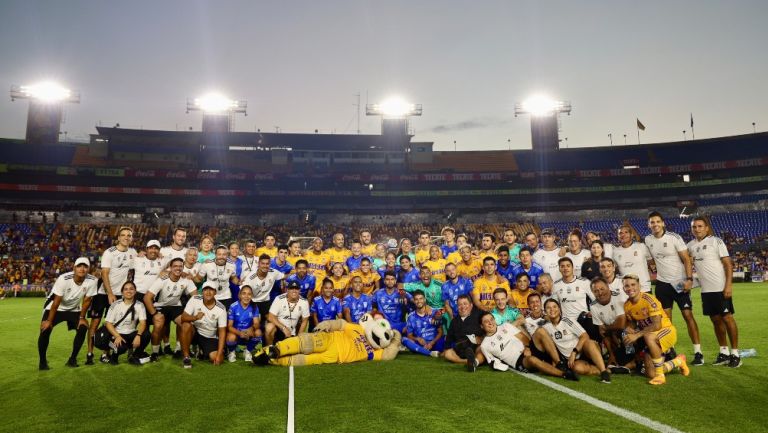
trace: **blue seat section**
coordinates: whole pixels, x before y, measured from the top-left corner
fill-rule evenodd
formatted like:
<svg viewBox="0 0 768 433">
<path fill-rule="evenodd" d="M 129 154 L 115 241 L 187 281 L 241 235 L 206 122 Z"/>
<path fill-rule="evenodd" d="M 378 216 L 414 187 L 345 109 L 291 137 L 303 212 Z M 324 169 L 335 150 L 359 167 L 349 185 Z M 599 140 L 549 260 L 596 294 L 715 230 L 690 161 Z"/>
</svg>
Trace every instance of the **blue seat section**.
<svg viewBox="0 0 768 433">
<path fill-rule="evenodd" d="M 0 162 L 7 164 L 41 165 L 56 166 L 67 166 L 71 164 L 76 148 L 73 146 L 63 144 L 53 145 L 39 145 L 31 146 L 24 144 L 17 144 L 3 143 L 0 147 Z"/>
</svg>

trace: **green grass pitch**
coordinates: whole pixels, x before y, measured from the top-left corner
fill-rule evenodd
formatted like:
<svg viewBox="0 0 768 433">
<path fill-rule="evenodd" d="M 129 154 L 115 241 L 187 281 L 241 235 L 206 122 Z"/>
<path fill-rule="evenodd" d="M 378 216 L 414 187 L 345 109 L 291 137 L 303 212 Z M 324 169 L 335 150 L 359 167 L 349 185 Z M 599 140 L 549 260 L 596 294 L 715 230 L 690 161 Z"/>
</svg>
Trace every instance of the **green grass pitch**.
<svg viewBox="0 0 768 433">
<path fill-rule="evenodd" d="M 64 368 L 74 334 L 62 324 L 54 330 L 49 351 L 50 372 L 38 372 L 36 345 L 42 298 L 0 300 L 0 389 L 2 393 L 2 432 L 209 431 L 278 432 L 286 429 L 288 369 L 276 367 L 256 368 L 241 361 L 217 367 L 198 361 L 191 370 L 183 370 L 179 362 L 166 357 L 158 363 L 138 367 L 127 364 L 122 356 L 119 366 L 102 365 L 84 366 L 85 349 L 81 352 L 79 369 Z M 648 431 L 641 426 L 512 373 L 494 372 L 483 366 L 476 374 L 467 374 L 462 367 L 431 358 L 403 353 L 393 362 L 317 366 L 295 369 L 295 430 L 302 432 L 401 432 L 488 431 L 587 432 Z M 708 365 L 693 368 L 690 378 L 672 372 L 665 387 L 652 387 L 639 377 L 615 376 L 611 385 L 600 384 L 596 378 L 583 377 L 578 383 L 554 380 L 560 384 L 686 432 L 753 432 L 768 430 L 768 329 L 763 318 L 768 307 L 768 284 L 737 284 L 734 293 L 742 348 L 757 348 L 758 357 L 745 359 L 740 369 Z M 700 302 L 696 293 L 694 300 L 706 360 L 709 365 L 718 351 L 709 319 L 700 315 Z M 673 315 L 679 337 L 677 351 L 691 356 L 691 345 L 677 309 Z"/>
</svg>

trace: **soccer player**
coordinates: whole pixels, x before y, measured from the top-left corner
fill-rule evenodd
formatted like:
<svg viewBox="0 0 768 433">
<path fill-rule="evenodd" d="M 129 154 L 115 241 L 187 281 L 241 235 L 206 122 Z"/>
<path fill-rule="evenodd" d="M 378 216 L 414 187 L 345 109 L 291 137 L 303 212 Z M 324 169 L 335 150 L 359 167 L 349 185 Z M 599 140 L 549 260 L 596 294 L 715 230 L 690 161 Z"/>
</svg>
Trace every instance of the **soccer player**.
<svg viewBox="0 0 768 433">
<path fill-rule="evenodd" d="M 445 257 L 447 261 L 452 263 L 457 264 L 462 261 L 461 249 L 468 244 L 468 239 L 466 234 L 459 234 L 456 238 L 456 249 L 450 253 Z M 470 250 L 471 253 L 471 247 Z"/>
<path fill-rule="evenodd" d="M 236 362 L 236 350 L 238 345 L 245 345 L 244 362 L 252 362 L 252 352 L 261 346 L 262 342 L 262 333 L 260 323 L 260 317 L 258 309 L 251 301 L 253 292 L 251 287 L 247 285 L 243 285 L 238 292 L 238 302 L 231 305 L 228 312 L 227 321 L 226 345 L 228 352 L 228 362 Z"/>
<path fill-rule="evenodd" d="M 422 267 L 428 268 L 431 272 L 433 278 L 441 283 L 445 281 L 445 265 L 449 262 L 441 257 L 441 252 L 440 248 L 436 245 L 429 246 L 429 259 L 423 262 Z"/>
<path fill-rule="evenodd" d="M 144 349 L 149 342 L 150 338 L 147 328 L 145 307 L 141 300 L 136 299 L 137 290 L 133 282 L 128 281 L 124 283 L 121 289 L 122 298 L 111 305 L 105 317 L 105 327 L 111 335 L 111 341 L 108 347 L 111 349 L 109 364 L 118 365 L 118 356 L 131 349 L 133 350 L 128 362 L 135 365 L 142 365 L 138 358 L 145 356 Z"/>
<path fill-rule="evenodd" d="M 480 348 L 489 365 L 495 370 L 506 371 L 511 368 L 524 372 L 531 370 L 540 371 L 548 375 L 556 377 L 566 377 L 565 373 L 552 365 L 533 356 L 529 347 L 531 340 L 528 335 L 512 322 L 508 322 L 498 325 L 491 313 L 486 312 L 481 315 L 481 325 L 484 335 Z"/>
<path fill-rule="evenodd" d="M 648 226 L 651 232 L 645 239 L 645 244 L 647 245 L 657 269 L 655 292 L 667 316 L 671 319 L 673 305 L 677 302 L 687 326 L 689 336 L 693 344 L 694 359 L 690 365 L 697 366 L 705 364 L 701 347 L 698 327 L 692 311 L 692 303 L 690 293 L 693 283 L 693 267 L 687 246 L 680 235 L 667 231 L 663 217 L 659 212 L 654 211 L 648 214 Z"/>
<path fill-rule="evenodd" d="M 465 364 L 469 372 L 474 372 L 479 364 L 477 357 L 477 350 L 480 342 L 478 337 L 483 334 L 480 324 L 480 316 L 481 310 L 473 307 L 472 301 L 468 295 L 459 295 L 457 302 L 457 315 L 451 322 L 446 335 L 444 356 L 447 361 L 459 364 Z"/>
<path fill-rule="evenodd" d="M 173 258 L 169 264 L 169 274 L 156 279 L 142 299 L 149 317 L 153 325 L 151 336 L 152 348 L 151 361 L 155 362 L 161 354 L 161 340 L 168 332 L 172 323 L 177 323 L 177 343 L 180 344 L 181 328 L 181 315 L 183 310 L 182 295 L 192 296 L 196 294 L 197 290 L 193 281 L 183 276 L 184 261 L 179 258 Z"/>
<path fill-rule="evenodd" d="M 457 263 L 457 271 L 460 276 L 474 281 L 479 275 L 483 268 L 483 261 L 472 256 L 472 248 L 468 245 L 464 245 L 459 251 L 461 256 L 461 261 Z"/>
<path fill-rule="evenodd" d="M 591 338 L 597 342 L 600 338 L 597 329 L 589 316 L 589 305 L 592 300 L 592 294 L 589 281 L 574 275 L 573 264 L 569 257 L 562 257 L 559 261 L 559 269 L 563 279 L 556 282 L 553 287 L 553 298 L 558 301 L 558 305 L 562 310 L 562 316 L 572 321 L 577 322 L 582 328 L 586 330 Z"/>
<path fill-rule="evenodd" d="M 534 292 L 529 295 L 527 302 L 530 311 L 523 324 L 531 340 L 528 346 L 533 356 L 558 368 L 564 373 L 563 377 L 567 379 L 577 381 L 578 377 L 572 369 L 568 368 L 567 364 L 563 361 L 552 338 L 543 327 L 547 322 L 544 311 L 541 297 L 538 293 Z"/>
<path fill-rule="evenodd" d="M 160 257 L 162 260 L 162 265 L 163 269 L 166 269 L 171 260 L 175 258 L 180 258 L 184 259 L 186 255 L 187 249 L 185 246 L 187 237 L 187 230 L 181 227 L 176 227 L 173 233 L 171 245 L 161 248 L 159 252 Z"/>
<path fill-rule="evenodd" d="M 556 238 L 552 229 L 544 229 L 541 233 L 542 247 L 535 251 L 533 257 L 533 261 L 539 265 L 545 272 L 549 273 L 553 280 L 556 281 L 562 278 L 562 275 L 560 274 L 558 261 L 560 257 L 560 249 L 555 245 Z"/>
<path fill-rule="evenodd" d="M 351 251 L 351 255 L 347 258 L 345 262 L 345 266 L 350 273 L 355 271 L 360 268 L 361 263 L 362 259 L 366 257 L 362 253 L 362 245 L 360 241 L 354 238 L 350 246 Z"/>
<path fill-rule="evenodd" d="M 590 257 L 590 251 L 584 249 L 583 246 L 581 236 L 581 230 L 575 229 L 569 233 L 567 240 L 567 247 L 561 249 L 560 256 L 563 257 L 569 257 L 573 263 L 574 273 L 577 277 L 581 277 L 582 264 Z"/>
<path fill-rule="evenodd" d="M 548 299 L 544 305 L 547 321 L 543 328 L 553 340 L 561 356 L 567 359 L 567 367 L 573 370 L 576 374 L 594 376 L 599 375 L 602 383 L 611 383 L 611 373 L 606 368 L 598 344 L 589 338 L 584 329 L 576 322 L 561 316 L 560 303 L 554 299 Z"/>
<path fill-rule="evenodd" d="M 399 263 L 402 256 L 408 256 L 411 262 L 415 268 L 416 260 L 415 256 L 412 250 L 413 249 L 411 241 L 407 238 L 403 238 L 400 242 L 398 252 L 398 261 Z"/>
<path fill-rule="evenodd" d="M 361 261 L 361 265 L 359 269 L 351 273 L 350 272 L 350 277 L 360 276 L 363 284 L 363 293 L 370 295 L 375 289 L 379 287 L 379 282 L 381 278 L 378 272 L 372 272 L 372 264 L 370 258 L 364 257 Z"/>
<path fill-rule="evenodd" d="M 323 241 L 319 236 L 312 241 L 312 248 L 306 252 L 305 257 L 309 267 L 309 272 L 317 279 L 321 280 L 326 277 L 328 268 L 332 268 L 329 264 L 329 256 L 326 251 L 323 250 Z"/>
<path fill-rule="evenodd" d="M 276 256 L 271 259 L 270 263 L 270 267 L 286 275 L 291 274 L 294 270 L 294 266 L 288 263 L 287 259 L 289 252 L 289 246 L 282 244 L 277 247 L 278 252 Z M 282 293 L 282 285 L 277 281 L 272 288 L 270 295 L 270 299 L 272 300 Z M 314 286 L 308 289 L 308 293 L 302 296 L 306 297 L 312 294 L 315 287 Z"/>
<path fill-rule="evenodd" d="M 315 292 L 317 286 L 318 286 L 316 278 L 308 272 L 308 262 L 303 259 L 296 261 L 296 273 L 289 275 L 283 272 L 274 268 L 273 265 L 271 269 L 276 270 L 284 275 L 288 275 L 285 279 L 284 282 L 287 288 L 287 284 L 294 283 L 298 284 L 300 288 L 300 295 L 301 297 L 309 300 L 316 295 L 312 292 Z"/>
<path fill-rule="evenodd" d="M 182 327 L 182 347 L 183 359 L 182 364 L 185 369 L 192 368 L 192 364 L 190 356 L 190 344 L 196 344 L 198 348 L 198 359 L 208 359 L 216 366 L 223 362 L 227 325 L 227 312 L 223 304 L 217 301 L 215 297 L 218 290 L 218 283 L 211 281 L 207 281 L 203 284 L 202 295 L 195 296 L 189 300 L 185 307 L 181 317 Z"/>
<path fill-rule="evenodd" d="M 535 251 L 539 249 L 539 240 L 538 236 L 534 233 L 533 232 L 529 232 L 525 234 L 524 239 L 525 246 L 527 246 L 533 251 Z"/>
<path fill-rule="evenodd" d="M 507 291 L 502 288 L 498 288 L 494 291 L 493 295 L 496 307 L 490 312 L 496 321 L 497 326 L 510 321 L 516 325 L 522 324 L 525 318 L 517 308 L 510 306 Z"/>
<path fill-rule="evenodd" d="M 627 299 L 626 293 L 622 290 L 618 293 L 613 293 L 604 277 L 596 277 L 590 282 L 594 300 L 590 305 L 590 310 L 593 322 L 597 327 L 603 343 L 608 352 L 608 367 L 612 373 L 629 374 L 635 366 L 633 352 L 628 352 L 622 341 L 622 333 L 626 327 L 624 304 Z"/>
<path fill-rule="evenodd" d="M 328 263 L 327 270 L 328 270 L 332 267 L 334 263 L 341 263 L 346 265 L 346 261 L 352 254 L 350 250 L 345 247 L 345 239 L 343 233 L 335 233 L 332 238 L 333 246 L 325 251 L 329 261 Z"/>
<path fill-rule="evenodd" d="M 601 261 L 604 257 L 603 243 L 599 240 L 595 240 L 590 245 L 590 257 L 583 261 L 581 268 L 580 276 L 590 281 L 596 277 L 600 277 L 600 265 Z"/>
<path fill-rule="evenodd" d="M 186 252 L 183 258 L 184 261 L 183 266 L 183 277 L 188 279 L 193 280 L 195 276 L 199 274 L 201 264 L 197 263 L 197 259 L 198 251 L 196 247 L 190 247 L 186 249 Z M 165 266 L 166 269 L 170 263 L 168 260 L 168 265 Z"/>
<path fill-rule="evenodd" d="M 412 266 L 412 260 L 408 255 L 403 255 L 399 257 L 400 269 L 396 272 L 398 284 L 401 288 L 403 284 L 417 282 L 420 280 L 420 271 Z"/>
<path fill-rule="evenodd" d="M 360 277 L 352 278 L 350 285 L 351 289 L 350 294 L 344 297 L 342 304 L 344 320 L 350 323 L 357 323 L 363 315 L 372 311 L 373 303 L 372 299 L 369 296 L 362 293 L 362 282 Z"/>
<path fill-rule="evenodd" d="M 260 257 L 261 255 L 265 254 L 272 258 L 276 257 L 278 250 L 276 246 L 276 237 L 274 233 L 268 232 L 264 236 L 263 245 L 257 249 L 255 255 Z"/>
<path fill-rule="evenodd" d="M 541 298 L 542 304 L 554 296 L 553 291 L 554 283 L 552 277 L 547 273 L 543 273 L 539 278 L 539 284 L 536 290 L 539 294 Z"/>
<path fill-rule="evenodd" d="M 257 250 L 256 241 L 252 239 L 245 240 L 244 249 L 244 254 L 240 257 L 242 261 L 241 273 L 237 276 L 242 279 L 245 275 L 252 272 L 257 268 L 258 264 L 258 256 L 255 255 Z"/>
<path fill-rule="evenodd" d="M 313 300 L 310 309 L 313 325 L 314 326 L 325 320 L 331 320 L 342 319 L 342 306 L 340 300 L 334 296 L 334 287 L 333 282 L 327 278 L 322 281 L 322 289 L 321 296 L 316 296 Z"/>
<path fill-rule="evenodd" d="M 204 235 L 201 239 L 199 248 L 198 253 L 198 257 L 197 261 L 202 264 L 210 260 L 215 260 L 214 241 L 212 237 L 208 235 Z"/>
<path fill-rule="evenodd" d="M 142 300 L 147 291 L 158 277 L 163 269 L 163 265 L 162 260 L 159 256 L 160 248 L 160 242 L 156 240 L 150 240 L 146 246 L 146 254 L 142 257 L 136 257 L 134 260 L 134 276 L 133 281 L 136 285 L 138 299 Z"/>
<path fill-rule="evenodd" d="M 627 323 L 623 340 L 625 345 L 631 345 L 641 339 L 646 345 L 645 357 L 646 375 L 651 379 L 649 383 L 653 385 L 661 385 L 666 383 L 665 374 L 678 367 L 684 376 L 689 376 L 685 355 L 679 355 L 671 361 L 664 362 L 664 354 L 674 347 L 677 339 L 677 332 L 670 319 L 664 312 L 660 303 L 655 297 L 648 293 L 641 292 L 639 278 L 632 274 L 623 276 L 624 289 L 628 299 L 624 306 L 625 315 Z"/>
<path fill-rule="evenodd" d="M 241 282 L 241 287 L 244 285 L 251 287 L 253 294 L 252 302 L 256 303 L 260 317 L 267 317 L 272 303 L 270 299 L 270 293 L 272 288 L 276 282 L 285 278 L 285 275 L 279 271 L 270 268 L 271 259 L 266 253 L 258 257 L 259 259 L 256 271 L 245 276 Z"/>
<path fill-rule="evenodd" d="M 509 282 L 503 277 L 496 274 L 496 260 L 489 256 L 484 258 L 483 263 L 483 274 L 476 279 L 473 283 L 472 299 L 474 305 L 478 310 L 490 312 L 495 306 L 493 295 L 494 291 L 498 288 L 504 288 L 509 294 L 510 288 Z"/>
<path fill-rule="evenodd" d="M 397 330 L 402 333 L 405 327 L 405 316 L 408 304 L 412 303 L 412 295 L 404 291 L 400 292 L 397 288 L 397 280 L 394 273 L 385 273 L 384 281 L 383 287 L 375 291 L 372 296 L 373 302 L 373 309 L 379 312 L 390 322 L 391 328 Z"/>
<path fill-rule="evenodd" d="M 372 243 L 372 235 L 370 230 L 365 229 L 360 232 L 361 253 L 367 257 L 371 257 L 375 256 L 377 245 L 378 244 Z"/>
<path fill-rule="evenodd" d="M 235 269 L 235 275 L 239 278 L 242 273 L 243 265 L 244 261 L 240 257 L 240 245 L 236 242 L 230 242 L 228 246 L 228 250 L 229 254 L 227 258 L 227 263 L 232 264 Z M 231 297 L 234 300 L 238 299 L 239 285 L 231 281 L 230 280 L 229 286 Z"/>
<path fill-rule="evenodd" d="M 441 230 L 441 234 L 443 238 L 443 243 L 440 247 L 442 253 L 442 257 L 447 260 L 450 254 L 458 250 L 458 246 L 456 242 L 456 235 L 455 230 L 451 227 L 445 227 Z"/>
<path fill-rule="evenodd" d="M 510 262 L 510 258 L 509 249 L 506 245 L 502 245 L 497 248 L 498 263 L 497 261 L 497 273 L 505 278 L 512 284 L 514 281 L 514 273 L 515 263 Z"/>
<path fill-rule="evenodd" d="M 741 364 L 738 347 L 738 329 L 734 316 L 735 312 L 732 299 L 733 288 L 732 283 L 733 266 L 726 246 L 722 239 L 714 236 L 711 225 L 707 219 L 702 217 L 694 217 L 691 223 L 691 228 L 694 238 L 687 246 L 695 267 L 701 287 L 702 308 L 704 314 L 708 316 L 712 322 L 720 349 L 714 365 L 727 365 L 733 368 L 738 368 Z M 726 336 L 730 339 L 731 347 L 729 352 Z"/>
<path fill-rule="evenodd" d="M 297 240 L 292 240 L 288 242 L 289 254 L 286 258 L 289 264 L 295 268 L 297 261 L 304 258 L 302 251 L 300 242 Z"/>
<path fill-rule="evenodd" d="M 537 288 L 539 279 L 544 272 L 543 268 L 538 264 L 533 262 L 533 257 L 534 251 L 527 245 L 520 248 L 519 255 L 519 264 L 513 268 L 513 278 L 515 278 L 522 273 L 526 273 L 528 275 L 530 282 L 530 286 L 533 290 Z"/>
<path fill-rule="evenodd" d="M 397 274 L 399 273 L 400 267 L 397 263 L 396 256 L 395 252 L 387 252 L 385 255 L 385 263 L 381 266 L 376 269 L 382 279 L 385 271 L 391 271 Z"/>
<path fill-rule="evenodd" d="M 429 231 L 423 230 L 419 232 L 418 242 L 418 246 L 416 247 L 414 252 L 415 256 L 415 265 L 420 268 L 430 257 L 431 237 Z"/>
<path fill-rule="evenodd" d="M 350 281 L 350 277 L 345 274 L 345 270 L 343 265 L 337 263 L 332 267 L 331 271 L 331 275 L 327 278 L 331 280 L 334 286 L 334 295 L 341 300 L 344 298 L 348 290 L 348 286 Z M 315 296 L 319 293 L 318 284 L 315 289 Z"/>
<path fill-rule="evenodd" d="M 481 240 L 481 245 L 476 255 L 480 260 L 484 260 L 487 257 L 493 257 L 497 262 L 498 257 L 495 251 L 495 244 L 496 238 L 493 234 L 489 233 L 483 233 Z"/>
<path fill-rule="evenodd" d="M 93 337 L 107 308 L 121 296 L 121 287 L 127 281 L 132 279 L 134 260 L 137 255 L 136 250 L 130 247 L 133 237 L 133 230 L 128 227 L 121 227 L 118 231 L 118 239 L 116 245 L 105 250 L 101 259 L 101 271 L 102 285 L 99 289 L 89 313 L 91 318 L 88 335 L 88 352 L 86 358 L 86 364 L 90 366 L 93 362 Z M 106 353 L 102 353 L 101 362 L 105 363 L 109 361 Z"/>
<path fill-rule="evenodd" d="M 288 337 L 294 336 L 307 331 L 310 313 L 308 301 L 300 296 L 300 288 L 298 284 L 294 283 L 288 283 L 286 289 L 286 293 L 278 296 L 269 308 L 268 316 L 268 320 L 265 331 L 267 344 L 271 345 Z"/>
<path fill-rule="evenodd" d="M 503 245 L 507 247 L 509 255 L 511 261 L 516 265 L 520 263 L 519 258 L 519 253 L 522 246 L 516 242 L 517 240 L 517 236 L 515 232 L 510 227 L 504 231 L 503 238 Z"/>
<path fill-rule="evenodd" d="M 413 294 L 416 290 L 420 290 L 425 296 L 428 304 L 432 309 L 440 310 L 443 306 L 441 283 L 433 277 L 433 274 L 429 267 L 423 265 L 420 271 L 420 281 L 415 283 L 405 283 L 402 288 L 407 292 Z"/>
<path fill-rule="evenodd" d="M 614 260 L 610 258 L 604 257 L 600 262 L 600 274 L 599 276 L 606 280 L 610 289 L 612 293 L 623 293 L 623 284 L 621 278 L 616 275 L 616 265 Z"/>
<path fill-rule="evenodd" d="M 603 242 L 604 253 L 604 257 L 613 258 L 613 245 L 608 242 L 602 240 L 600 234 L 594 231 L 588 231 L 586 234 L 587 245 L 591 245 L 594 241 L 598 240 Z"/>
<path fill-rule="evenodd" d="M 79 257 L 75 262 L 73 271 L 61 274 L 57 279 L 45 303 L 40 326 L 40 333 L 38 338 L 39 370 L 50 370 L 47 360 L 47 349 L 49 345 L 50 336 L 54 327 L 61 322 L 66 322 L 69 330 L 76 330 L 71 354 L 66 365 L 72 367 L 77 367 L 77 356 L 85 340 L 88 329 L 88 323 L 85 319 L 85 314 L 97 292 L 97 278 L 88 274 L 91 262 L 85 257 Z"/>
<path fill-rule="evenodd" d="M 236 274 L 235 265 L 227 261 L 228 249 L 225 245 L 219 245 L 215 250 L 215 259 L 203 263 L 200 269 L 200 273 L 192 280 L 198 283 L 204 281 L 209 282 L 216 288 L 217 292 L 215 296 L 217 301 L 223 304 L 225 311 L 234 301 L 229 286 L 230 282 L 237 284 L 241 281 Z"/>
<path fill-rule="evenodd" d="M 523 317 L 527 317 L 529 314 L 529 308 L 527 302 L 528 297 L 533 291 L 530 287 L 530 281 L 527 274 L 523 273 L 519 273 L 515 280 L 515 288 L 511 292 L 509 302 L 511 306 L 516 308 Z"/>
<path fill-rule="evenodd" d="M 423 291 L 416 289 L 413 293 L 413 302 L 415 306 L 415 310 L 409 314 L 406 321 L 405 336 L 402 340 L 402 344 L 413 352 L 428 356 L 437 357 L 443 350 L 444 342 L 442 326 L 442 318 L 439 310 L 435 311 L 427 305 L 427 302 Z"/>
<path fill-rule="evenodd" d="M 648 262 L 652 260 L 652 256 L 647 246 L 643 243 L 635 242 L 633 236 L 634 230 L 630 225 L 626 224 L 619 227 L 618 232 L 619 245 L 614 250 L 612 257 L 616 264 L 616 271 L 621 275 L 633 274 L 639 276 L 641 280 L 641 291 L 646 292 L 651 292 L 651 281 L 650 274 L 648 270 Z"/>
<path fill-rule="evenodd" d="M 464 277 L 458 275 L 456 264 L 448 263 L 445 269 L 447 279 L 441 288 L 444 310 L 448 317 L 448 326 L 450 322 L 458 313 L 457 302 L 459 295 L 470 295 L 472 291 L 473 287 L 472 281 Z"/>
</svg>

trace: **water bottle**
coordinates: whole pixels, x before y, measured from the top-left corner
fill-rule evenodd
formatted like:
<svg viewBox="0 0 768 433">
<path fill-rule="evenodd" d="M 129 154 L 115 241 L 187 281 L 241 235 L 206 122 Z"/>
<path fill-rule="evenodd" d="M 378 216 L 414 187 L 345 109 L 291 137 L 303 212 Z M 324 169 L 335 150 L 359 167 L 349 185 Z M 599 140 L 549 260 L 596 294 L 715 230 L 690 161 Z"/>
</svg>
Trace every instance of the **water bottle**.
<svg viewBox="0 0 768 433">
<path fill-rule="evenodd" d="M 742 358 L 755 357 L 757 356 L 757 352 L 755 348 L 751 348 L 749 349 L 744 349 L 739 351 L 739 357 Z"/>
<path fill-rule="evenodd" d="M 634 354 L 635 353 L 635 349 L 633 344 L 629 344 L 631 345 L 625 345 L 625 353 L 628 355 Z M 626 331 L 622 331 L 622 341 L 626 335 Z"/>
</svg>

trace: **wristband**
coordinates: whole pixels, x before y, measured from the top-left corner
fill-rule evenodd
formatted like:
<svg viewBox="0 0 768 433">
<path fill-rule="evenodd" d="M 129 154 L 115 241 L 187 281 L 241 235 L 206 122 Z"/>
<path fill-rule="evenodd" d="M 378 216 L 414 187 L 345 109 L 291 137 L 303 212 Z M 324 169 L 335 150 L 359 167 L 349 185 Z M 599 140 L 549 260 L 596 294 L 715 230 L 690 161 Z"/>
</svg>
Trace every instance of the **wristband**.
<svg viewBox="0 0 768 433">
<path fill-rule="evenodd" d="M 573 353 L 577 354 L 577 355 L 579 354 L 579 350 L 575 348 L 574 348 L 572 352 Z"/>
</svg>

